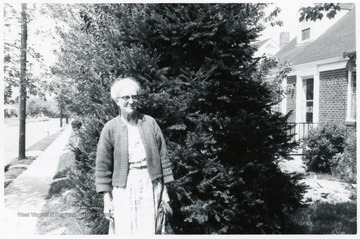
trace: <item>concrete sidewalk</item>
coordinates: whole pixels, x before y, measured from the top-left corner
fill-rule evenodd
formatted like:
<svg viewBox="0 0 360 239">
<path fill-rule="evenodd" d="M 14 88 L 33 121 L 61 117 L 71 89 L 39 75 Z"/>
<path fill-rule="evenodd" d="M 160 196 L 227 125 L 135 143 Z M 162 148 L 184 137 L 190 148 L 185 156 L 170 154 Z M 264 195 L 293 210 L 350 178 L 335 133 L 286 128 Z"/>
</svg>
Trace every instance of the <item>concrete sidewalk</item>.
<svg viewBox="0 0 360 239">
<path fill-rule="evenodd" d="M 26 235 L 27 237 L 35 235 L 37 219 L 41 216 L 42 209 L 46 202 L 46 197 L 58 165 L 60 158 L 72 132 L 71 126 L 67 126 L 60 135 L 45 151 L 41 153 L 35 161 L 4 190 L 4 212 L 3 216 L 4 224 L 4 229 L 5 235 L 11 237 L 19 235 Z"/>
</svg>

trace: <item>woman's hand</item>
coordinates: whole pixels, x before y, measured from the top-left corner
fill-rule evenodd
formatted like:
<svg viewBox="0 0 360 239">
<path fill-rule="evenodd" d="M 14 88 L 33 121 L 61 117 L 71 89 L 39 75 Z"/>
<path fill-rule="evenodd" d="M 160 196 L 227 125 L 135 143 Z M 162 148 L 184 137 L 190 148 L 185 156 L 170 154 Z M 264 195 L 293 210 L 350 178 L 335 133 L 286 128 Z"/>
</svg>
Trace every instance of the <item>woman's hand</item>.
<svg viewBox="0 0 360 239">
<path fill-rule="evenodd" d="M 104 195 L 104 212 L 103 210 L 106 219 L 108 220 L 112 220 L 114 216 L 114 210 L 113 206 L 112 197 L 110 192 L 105 192 Z"/>
<path fill-rule="evenodd" d="M 166 214 L 171 215 L 173 214 L 173 211 L 169 204 L 169 200 L 170 201 L 166 185 L 163 185 L 162 199 L 163 203 L 164 210 Z"/>
<path fill-rule="evenodd" d="M 170 200 L 168 193 L 167 188 L 165 184 L 163 184 L 162 187 L 163 187 L 162 190 L 162 201 L 169 202 Z"/>
<path fill-rule="evenodd" d="M 173 212 L 173 211 L 168 202 L 164 201 L 162 202 L 163 204 L 163 209 L 166 214 L 170 216 L 172 216 Z"/>
</svg>

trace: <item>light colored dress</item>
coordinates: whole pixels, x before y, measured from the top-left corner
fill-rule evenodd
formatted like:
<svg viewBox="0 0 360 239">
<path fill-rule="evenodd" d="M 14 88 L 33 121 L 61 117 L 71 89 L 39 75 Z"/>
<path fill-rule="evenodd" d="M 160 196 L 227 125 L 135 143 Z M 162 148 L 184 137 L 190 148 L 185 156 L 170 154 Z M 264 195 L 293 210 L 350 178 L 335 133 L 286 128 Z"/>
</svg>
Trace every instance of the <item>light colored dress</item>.
<svg viewBox="0 0 360 239">
<path fill-rule="evenodd" d="M 155 235 L 155 216 L 161 192 L 162 185 L 160 181 L 153 185 L 146 166 L 146 155 L 144 146 L 138 129 L 136 125 L 134 126 L 127 123 L 128 134 L 129 170 L 126 187 L 114 187 L 112 192 L 114 212 L 114 224 L 115 234 L 122 235 Z M 112 234 L 111 229 L 108 234 Z"/>
</svg>

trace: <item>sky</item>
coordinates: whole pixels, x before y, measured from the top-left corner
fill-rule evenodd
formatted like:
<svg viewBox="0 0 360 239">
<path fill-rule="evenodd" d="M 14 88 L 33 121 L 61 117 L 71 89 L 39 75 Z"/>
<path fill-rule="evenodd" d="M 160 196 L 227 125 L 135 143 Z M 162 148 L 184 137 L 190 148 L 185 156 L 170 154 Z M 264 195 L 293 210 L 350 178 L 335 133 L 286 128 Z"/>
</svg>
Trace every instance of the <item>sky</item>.
<svg viewBox="0 0 360 239">
<path fill-rule="evenodd" d="M 288 1 L 280 0 L 272 0 L 272 2 L 275 2 L 274 7 L 277 6 L 282 10 L 278 16 L 278 19 L 282 20 L 285 26 L 281 27 L 274 27 L 268 26 L 261 37 L 261 40 L 266 39 L 272 37 L 276 41 L 278 41 L 280 32 L 284 31 L 288 31 L 290 34 L 290 41 L 294 37 L 296 33 L 297 17 L 294 17 L 301 5 L 301 1 L 294 1 L 296 0 L 291 1 L 287 0 Z M 35 24 L 37 27 L 46 28 L 50 23 L 48 19 L 39 18 L 32 22 L 33 27 Z M 52 42 L 48 42 L 48 38 L 47 41 L 36 41 L 37 44 L 45 46 L 40 49 L 49 49 L 49 45 Z M 87 1 L 82 1 L 84 2 L 93 3 L 89 0 Z M 198 2 L 196 1 L 184 1 L 187 2 Z M 203 1 L 211 3 L 213 1 Z M 254 0 L 253 2 L 262 2 Z M 232 2 L 241 2 L 241 0 L 237 1 Z M 20 7 L 20 3 L 16 4 Z M 36 2 L 43 2 L 41 1 L 33 1 Z M 162 2 L 160 1 L 153 1 L 156 2 Z M 135 2 L 137 1 L 132 1 Z M 138 1 L 141 2 L 143 1 Z M 178 1 L 173 1 L 176 2 Z M 223 1 L 226 2 L 228 1 Z"/>
<path fill-rule="evenodd" d="M 258 2 L 263 2 L 267 3 L 274 2 L 274 6 L 270 7 L 269 11 L 277 6 L 282 10 L 276 18 L 283 21 L 283 26 L 281 27 L 277 26 L 273 27 L 269 25 L 266 28 L 259 39 L 260 40 L 271 38 L 277 43 L 279 42 L 280 34 L 282 32 L 290 32 L 290 41 L 296 36 L 298 23 L 298 18 L 297 14 L 299 9 L 303 4 L 304 1 L 308 3 L 314 1 L 305 0 L 301 1 L 295 0 L 276 0 L 268 1 L 252 0 L 251 2 L 257 3 Z M 29 45 L 33 44 L 38 45 L 42 55 L 46 56 L 46 62 L 48 63 L 56 61 L 56 58 L 51 54 L 51 50 L 54 46 L 54 42 L 49 37 L 44 41 L 43 39 L 32 42 L 29 41 Z M 34 20 L 31 25 L 33 26 L 44 28 L 53 28 L 50 26 L 54 23 L 48 19 L 39 18 L 36 22 Z M 248 2 L 251 0 L 235 1 L 231 1 L 225 0 L 222 2 L 229 2 L 233 3 L 238 2 Z M 160 3 L 164 1 L 130 1 L 131 2 L 149 2 Z M 175 2 L 185 2 L 190 3 L 199 1 L 192 0 L 194 1 L 173 1 Z M 78 1 L 81 2 L 93 3 L 94 1 L 90 0 Z M 211 3 L 215 1 L 207 0 L 209 1 L 201 1 Z M 33 1 L 38 3 L 43 1 Z M 47 1 L 50 2 L 59 2 L 57 1 Z M 118 1 L 109 1 L 112 2 L 120 2 Z M 171 1 L 165 1 L 166 2 L 173 2 Z M 18 2 L 18 0 L 13 1 Z M 31 31 L 31 26 L 29 28 Z"/>
<path fill-rule="evenodd" d="M 290 36 L 289 40 L 293 39 L 296 35 L 297 28 L 298 22 L 298 18 L 296 15 L 302 4 L 302 2 L 300 1 L 293 1 L 287 0 L 289 1 L 277 1 L 274 3 L 274 7 L 271 8 L 273 8 L 276 6 L 280 8 L 281 10 L 277 18 L 278 19 L 283 21 L 283 25 L 282 27 L 276 26 L 277 27 L 272 27 L 269 25 L 265 30 L 260 38 L 260 40 L 268 39 L 269 38 L 273 38 L 274 41 L 278 43 L 280 34 L 282 32 L 289 32 Z"/>
</svg>

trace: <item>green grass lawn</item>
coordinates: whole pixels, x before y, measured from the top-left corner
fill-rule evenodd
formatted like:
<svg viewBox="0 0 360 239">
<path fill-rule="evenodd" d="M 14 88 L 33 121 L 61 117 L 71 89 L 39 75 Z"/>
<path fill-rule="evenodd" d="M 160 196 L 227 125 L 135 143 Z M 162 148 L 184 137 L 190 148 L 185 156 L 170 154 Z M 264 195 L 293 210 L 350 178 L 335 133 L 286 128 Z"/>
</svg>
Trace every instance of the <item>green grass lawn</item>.
<svg viewBox="0 0 360 239">
<path fill-rule="evenodd" d="M 357 233 L 356 221 L 357 223 L 356 216 L 356 203 L 342 203 L 336 204 L 322 203 L 314 206 L 314 213 L 311 218 L 313 225 L 312 234 L 355 234 Z"/>
<path fill-rule="evenodd" d="M 74 205 L 74 200 L 71 190 L 66 190 L 60 195 L 54 196 L 48 199 L 42 211 L 43 215 L 47 215 L 49 216 L 39 217 L 36 225 L 37 231 L 36 233 L 40 235 L 85 235 L 90 233 L 83 222 L 77 218 L 77 214 Z"/>
<path fill-rule="evenodd" d="M 288 233 L 291 234 L 357 234 L 357 208 L 356 203 L 352 202 L 347 202 L 334 204 L 328 203 L 322 203 L 318 202 L 300 210 L 293 216 L 292 220 L 293 224 L 289 229 Z"/>
<path fill-rule="evenodd" d="M 38 150 L 44 151 L 55 139 L 57 139 L 60 134 L 61 134 L 62 130 L 59 130 L 59 131 L 51 135 L 40 140 L 33 145 L 27 149 L 27 151 Z"/>
</svg>

